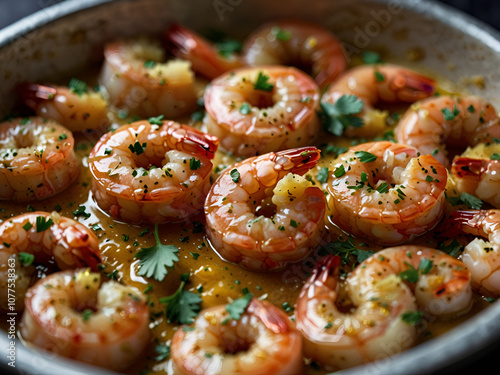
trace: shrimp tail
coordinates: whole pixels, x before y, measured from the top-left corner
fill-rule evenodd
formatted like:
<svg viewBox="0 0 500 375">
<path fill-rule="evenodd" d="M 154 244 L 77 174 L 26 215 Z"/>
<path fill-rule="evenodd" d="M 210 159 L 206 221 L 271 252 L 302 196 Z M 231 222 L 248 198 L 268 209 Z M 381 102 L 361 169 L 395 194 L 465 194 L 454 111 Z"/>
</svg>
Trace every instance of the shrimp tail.
<svg viewBox="0 0 500 375">
<path fill-rule="evenodd" d="M 166 137 L 167 141 L 173 138 L 172 147 L 180 151 L 192 152 L 196 153 L 201 152 L 210 159 L 213 159 L 217 150 L 219 143 L 219 139 L 215 136 L 203 132 L 183 124 L 179 124 L 171 121 L 164 121 L 163 124 L 167 126 Z"/>
<path fill-rule="evenodd" d="M 276 334 L 286 333 L 290 331 L 290 328 L 285 320 L 284 320 L 282 315 L 278 313 L 278 310 L 266 308 L 266 307 L 263 303 L 253 297 L 248 307 L 248 312 L 257 316 L 269 330 Z"/>
<path fill-rule="evenodd" d="M 337 283 L 337 277 L 340 272 L 340 268 L 341 260 L 340 256 L 330 254 L 317 263 L 312 276 L 310 280 L 310 284 L 313 285 L 317 283 L 324 284 L 329 286 L 331 290 L 335 290 Z"/>
<path fill-rule="evenodd" d="M 102 260 L 99 253 L 95 252 L 94 250 L 89 247 L 82 247 L 72 251 L 75 256 L 81 261 L 80 267 L 87 266 L 91 268 L 93 272 L 99 272 L 99 266 L 102 262 Z"/>
<path fill-rule="evenodd" d="M 424 99 L 430 96 L 435 92 L 436 86 L 436 82 L 432 79 L 423 75 L 405 70 L 400 72 L 391 82 L 392 89 L 397 92 L 401 100 L 408 102 L 413 102 Z"/>
<path fill-rule="evenodd" d="M 302 175 L 307 172 L 312 168 L 317 165 L 318 161 L 320 157 L 320 150 L 315 147 L 311 146 L 312 147 L 303 147 L 294 149 L 286 150 L 275 153 L 276 161 L 275 159 L 277 165 L 281 166 L 284 170 L 288 170 L 296 174 Z"/>
<path fill-rule="evenodd" d="M 478 179 L 481 175 L 487 171 L 491 161 L 484 159 L 476 159 L 463 157 L 459 157 L 454 159 L 452 166 L 452 173 L 460 178 L 466 178 L 466 177 Z"/>
<path fill-rule="evenodd" d="M 40 103 L 53 99 L 57 93 L 57 89 L 53 87 L 45 85 L 30 83 L 22 83 L 17 85 L 15 90 L 18 95 L 23 103 L 30 108 L 34 110 L 37 108 Z"/>
<path fill-rule="evenodd" d="M 487 215 L 487 210 L 458 210 L 450 214 L 440 225 L 440 230 L 435 234 L 439 237 L 444 237 L 449 238 L 454 237 L 462 233 L 479 234 L 481 233 L 480 227 L 482 222 Z"/>
<path fill-rule="evenodd" d="M 165 31 L 163 34 L 163 43 L 167 51 L 173 55 L 177 57 L 181 58 L 188 54 L 192 50 L 196 48 L 196 43 L 190 36 L 187 29 L 183 27 L 177 23 L 172 23 Z"/>
</svg>

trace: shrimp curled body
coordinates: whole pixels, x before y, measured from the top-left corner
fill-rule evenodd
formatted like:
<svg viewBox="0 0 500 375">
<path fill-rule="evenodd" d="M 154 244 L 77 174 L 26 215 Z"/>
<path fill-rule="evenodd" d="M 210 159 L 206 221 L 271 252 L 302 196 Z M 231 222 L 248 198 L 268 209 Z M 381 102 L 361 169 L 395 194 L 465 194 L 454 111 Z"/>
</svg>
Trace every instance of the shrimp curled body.
<svg viewBox="0 0 500 375">
<path fill-rule="evenodd" d="M 57 194 L 65 189 L 75 181 L 80 172 L 80 164 L 74 152 L 74 140 L 72 132 L 55 122 L 38 117 L 20 118 L 0 123 L 0 200 L 30 201 L 43 199 Z"/>
<path fill-rule="evenodd" d="M 57 272 L 42 279 L 26 294 L 26 309 L 22 317 L 21 334 L 24 340 L 39 347 L 76 360 L 86 362 L 113 370 L 122 370 L 127 368 L 143 355 L 149 343 L 150 332 L 149 327 L 149 311 L 144 295 L 135 288 L 122 285 L 112 280 L 102 283 L 100 274 L 91 272 L 87 268 Z"/>
<path fill-rule="evenodd" d="M 77 93 L 66 87 L 61 86 L 45 85 L 26 83 L 18 86 L 17 90 L 20 94 L 21 98 L 26 105 L 35 111 L 38 116 L 56 121 L 72 131 L 83 131 L 89 129 L 106 129 L 110 122 L 107 116 L 108 111 L 106 102 L 100 93 Z"/>
<path fill-rule="evenodd" d="M 24 295 L 35 277 L 36 271 L 34 266 L 25 266 L 21 264 L 20 253 L 26 253 L 34 255 L 34 264 L 42 264 L 49 267 L 52 262 L 58 268 L 63 270 L 87 266 L 97 271 L 97 265 L 101 262 L 98 239 L 94 233 L 87 227 L 71 219 L 63 217 L 56 213 L 36 212 L 31 212 L 8 219 L 0 225 L 0 290 L 2 297 L 0 308 L 7 309 L 7 291 L 10 275 L 9 268 L 14 264 L 16 270 L 15 274 L 16 282 L 16 309 L 21 310 L 23 306 Z"/>
<path fill-rule="evenodd" d="M 257 68 L 242 68 L 223 75 L 212 81 L 205 93 L 205 105 L 207 112 L 205 120 L 208 133 L 218 136 L 221 141 L 221 148 L 238 156 L 247 157 L 292 148 L 309 145 L 316 137 L 320 129 L 320 123 L 316 112 L 319 105 L 319 89 L 311 78 L 297 69 L 291 67 L 271 66 L 265 66 Z M 257 86 L 258 78 L 267 77 L 266 85 Z"/>
<path fill-rule="evenodd" d="M 302 339 L 285 313 L 269 302 L 252 299 L 246 310 L 238 320 L 229 319 L 229 315 L 224 306 L 217 306 L 201 311 L 190 330 L 177 329 L 172 340 L 171 353 L 175 368 L 182 374 L 190 375 L 233 374 L 262 374 L 297 375 L 303 373 L 302 352 Z"/>
<path fill-rule="evenodd" d="M 344 134 L 350 137 L 372 137 L 385 130 L 387 113 L 376 109 L 376 105 L 380 103 L 412 103 L 430 96 L 435 92 L 436 84 L 434 80 L 411 70 L 395 65 L 365 65 L 348 70 L 339 77 L 328 89 L 321 99 L 323 105 L 334 104 L 345 95 L 354 95 L 364 103 L 361 113 L 355 115 L 363 120 L 364 125 L 360 127 L 347 126 Z"/>
<path fill-rule="evenodd" d="M 447 318 L 466 313 L 470 309 L 472 302 L 472 294 L 470 282 L 470 272 L 460 261 L 438 250 L 416 246 L 400 246 L 383 250 L 373 255 L 358 266 L 346 279 L 344 288 L 352 307 L 349 312 L 341 312 L 335 302 L 339 303 L 340 281 L 339 276 L 340 258 L 336 256 L 328 256 L 318 264 L 312 276 L 303 288 L 297 301 L 295 312 L 297 327 L 304 337 L 304 355 L 318 362 L 328 371 L 343 369 L 385 357 L 407 349 L 415 343 L 417 338 L 416 326 L 405 323 L 403 318 L 405 313 L 415 312 L 417 306 L 431 315 Z M 412 268 L 418 270 L 423 260 L 429 267 L 420 274 L 416 282 L 403 282 L 400 274 Z"/>
<path fill-rule="evenodd" d="M 324 194 L 318 187 L 314 187 L 310 182 L 299 176 L 305 173 L 316 164 L 319 157 L 319 150 L 314 147 L 304 147 L 250 158 L 238 163 L 222 173 L 213 185 L 207 197 L 205 205 L 206 227 L 207 234 L 214 248 L 225 259 L 253 270 L 280 269 L 288 263 L 303 259 L 320 241 L 326 206 Z"/>
<path fill-rule="evenodd" d="M 487 295 L 500 296 L 500 210 L 494 209 L 490 210 L 480 210 L 458 211 L 453 212 L 444 222 L 443 227 L 447 237 L 461 233 L 470 234 L 478 237 L 473 240 L 466 246 L 462 255 L 462 259 L 465 265 L 470 269 L 472 277 L 473 287 L 479 291 Z"/>
<path fill-rule="evenodd" d="M 341 43 L 334 35 L 327 30 L 314 24 L 296 20 L 282 20 L 264 24 L 256 30 L 247 38 L 243 47 L 243 55 L 246 62 L 251 66 L 268 65 L 292 65 L 309 68 L 312 76 L 321 88 L 332 82 L 346 69 L 347 63 L 346 55 Z"/>
<path fill-rule="evenodd" d="M 405 114 L 398 124 L 395 132 L 398 142 L 407 144 L 416 148 L 422 154 L 433 154 L 437 160 L 448 168 L 450 164 L 447 155 L 447 146 L 463 148 L 483 143 L 493 142 L 493 138 L 500 138 L 500 120 L 494 107 L 484 99 L 476 97 L 464 96 L 459 98 L 448 96 L 441 96 L 424 100 L 413 105 Z"/>
<path fill-rule="evenodd" d="M 447 181 L 447 170 L 430 155 L 417 156 L 417 150 L 411 147 L 386 141 L 362 144 L 351 148 L 332 162 L 327 188 L 330 194 L 328 206 L 332 208 L 331 221 L 350 234 L 371 239 L 380 244 L 398 244 L 412 239 L 433 228 L 444 215 L 444 192 Z"/>
<path fill-rule="evenodd" d="M 117 219 L 133 223 L 145 222 L 156 223 L 186 220 L 198 212 L 203 206 L 204 199 L 210 187 L 210 174 L 212 167 L 211 161 L 218 146 L 217 138 L 176 122 L 164 121 L 159 125 L 153 125 L 147 121 L 140 121 L 126 125 L 104 135 L 95 146 L 89 157 L 89 168 L 93 178 L 92 190 L 99 207 Z"/>
<path fill-rule="evenodd" d="M 164 59 L 164 52 L 160 46 L 146 39 L 134 39 L 130 40 L 119 40 L 106 44 L 104 52 L 104 64 L 98 80 L 109 96 L 110 103 L 119 109 L 125 110 L 128 114 L 146 118 L 163 114 L 168 118 L 175 118 L 192 112 L 196 107 L 196 94 L 194 84 L 194 74 L 191 70 L 189 61 L 173 60 L 162 63 Z"/>
</svg>

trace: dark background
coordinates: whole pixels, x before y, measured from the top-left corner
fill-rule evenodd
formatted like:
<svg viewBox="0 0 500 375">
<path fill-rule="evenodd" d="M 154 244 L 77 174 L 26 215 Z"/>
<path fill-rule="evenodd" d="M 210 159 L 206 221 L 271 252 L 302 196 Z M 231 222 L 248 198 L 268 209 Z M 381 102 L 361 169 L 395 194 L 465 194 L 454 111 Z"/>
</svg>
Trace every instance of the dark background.
<svg viewBox="0 0 500 375">
<path fill-rule="evenodd" d="M 444 3 L 459 9 L 476 17 L 495 27 L 500 30 L 500 0 L 436 0 L 434 1 Z M 49 6 L 66 0 L 0 0 L 0 29 L 23 17 L 31 13 L 45 8 Z M 500 368 L 498 365 L 498 359 L 500 356 L 500 342 L 490 352 L 479 357 L 446 373 L 459 374 L 472 374 L 476 373 L 487 374 L 500 374 Z"/>
</svg>

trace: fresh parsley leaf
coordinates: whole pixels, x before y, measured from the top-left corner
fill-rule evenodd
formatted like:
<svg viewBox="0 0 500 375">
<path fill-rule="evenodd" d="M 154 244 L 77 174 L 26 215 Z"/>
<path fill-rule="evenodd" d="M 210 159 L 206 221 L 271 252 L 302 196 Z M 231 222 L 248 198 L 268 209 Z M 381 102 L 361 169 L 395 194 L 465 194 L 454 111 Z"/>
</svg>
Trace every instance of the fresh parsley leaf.
<svg viewBox="0 0 500 375">
<path fill-rule="evenodd" d="M 363 121 L 360 117 L 354 116 L 362 111 L 364 104 L 356 95 L 343 95 L 333 104 L 325 102 L 320 104 L 322 111 L 320 114 L 324 128 L 329 132 L 339 137 L 348 126 L 356 127 L 360 127 L 364 125 Z"/>
<path fill-rule="evenodd" d="M 23 229 L 26 231 L 28 231 L 34 226 L 31 224 L 32 223 L 28 221 L 27 223 L 23 225 Z"/>
<path fill-rule="evenodd" d="M 148 122 L 153 125 L 162 125 L 163 123 L 164 115 L 159 115 L 161 116 L 153 117 L 148 118 Z"/>
<path fill-rule="evenodd" d="M 385 182 L 384 182 L 380 184 L 376 190 L 380 193 L 387 193 L 389 190 L 389 184 Z"/>
<path fill-rule="evenodd" d="M 334 176 L 338 178 L 343 176 L 345 173 L 345 169 L 343 164 L 341 165 L 335 169 L 334 174 Z"/>
<path fill-rule="evenodd" d="M 161 243 L 158 232 L 158 224 L 155 224 L 154 235 L 156 242 L 154 246 L 148 248 L 144 248 L 135 254 L 135 258 L 140 259 L 139 264 L 140 269 L 139 270 L 138 275 L 142 276 L 151 277 L 158 281 L 163 281 L 168 272 L 167 268 L 173 268 L 175 262 L 180 261 L 176 254 L 179 250 L 175 245 L 165 245 Z"/>
<path fill-rule="evenodd" d="M 137 141 L 132 145 L 131 143 L 128 147 L 131 151 L 133 153 L 137 153 L 135 154 L 139 155 L 145 152 L 144 149 L 146 147 L 146 143 L 141 143 Z"/>
<path fill-rule="evenodd" d="M 156 64 L 156 62 L 152 60 L 146 60 L 144 63 L 144 67 L 148 69 L 149 69 L 153 68 Z"/>
<path fill-rule="evenodd" d="M 328 252 L 328 253 L 340 256 L 343 264 L 348 264 L 351 256 L 355 256 L 358 263 L 362 262 L 375 253 L 374 251 L 366 250 L 361 249 L 357 247 L 352 237 L 348 237 L 345 241 L 338 240 L 327 244 L 322 248 Z"/>
<path fill-rule="evenodd" d="M 376 64 L 381 62 L 381 58 L 380 54 L 377 53 L 372 51 L 363 51 L 362 56 L 362 61 L 366 64 Z"/>
<path fill-rule="evenodd" d="M 19 261 L 21 262 L 22 266 L 26 267 L 30 266 L 33 262 L 35 257 L 34 256 L 34 255 L 29 253 L 23 252 L 19 252 L 18 255 Z"/>
<path fill-rule="evenodd" d="M 376 155 L 373 154 L 365 151 L 355 151 L 354 155 L 363 163 L 369 163 L 374 161 L 377 159 Z"/>
<path fill-rule="evenodd" d="M 215 46 L 218 52 L 218 54 L 227 59 L 229 59 L 233 53 L 237 53 L 241 51 L 242 47 L 242 43 L 239 41 L 232 39 L 226 39 L 224 40 L 219 42 L 215 44 Z"/>
<path fill-rule="evenodd" d="M 444 243 L 440 243 L 437 248 L 442 251 L 453 257 L 457 257 L 461 252 L 463 248 L 463 247 L 456 239 L 452 239 L 454 240 L 449 244 L 444 246 Z"/>
<path fill-rule="evenodd" d="M 316 179 L 321 183 L 327 182 L 329 173 L 329 168 L 327 167 L 322 167 L 317 174 Z"/>
<path fill-rule="evenodd" d="M 167 304 L 166 309 L 166 316 L 172 323 L 191 324 L 201 309 L 202 300 L 199 294 L 190 292 L 183 289 L 188 278 L 189 274 L 183 275 L 181 277 L 181 282 L 179 287 L 173 295 L 158 299 L 160 303 Z"/>
<path fill-rule="evenodd" d="M 230 171 L 230 175 L 233 182 L 238 183 L 240 178 L 240 174 L 238 170 L 235 168 Z"/>
<path fill-rule="evenodd" d="M 229 314 L 232 319 L 234 320 L 238 320 L 242 317 L 241 316 L 245 311 L 249 304 L 253 296 L 251 293 L 247 293 L 249 294 L 246 294 L 242 297 L 235 300 L 231 303 L 226 305 L 226 310 Z"/>
<path fill-rule="evenodd" d="M 411 283 L 415 283 L 417 282 L 419 277 L 419 273 L 418 270 L 413 267 L 410 263 L 406 262 L 405 263 L 409 268 L 409 269 L 402 272 L 399 275 L 402 279 Z"/>
<path fill-rule="evenodd" d="M 254 84 L 254 89 L 257 90 L 261 90 L 269 92 L 274 88 L 274 85 L 268 82 L 269 77 L 265 75 L 261 72 L 259 72 L 256 82 Z"/>
<path fill-rule="evenodd" d="M 88 213 L 85 212 L 86 208 L 84 205 L 80 205 L 77 210 L 73 211 L 73 215 L 76 216 L 82 216 L 86 219 L 90 217 L 91 215 L 92 214 Z"/>
<path fill-rule="evenodd" d="M 445 121 L 451 121 L 455 119 L 458 115 L 460 112 L 457 108 L 455 103 L 453 110 L 454 111 L 450 111 L 448 108 L 444 108 L 440 111 L 443 113 Z"/>
<path fill-rule="evenodd" d="M 201 168 L 201 160 L 197 159 L 194 157 L 193 156 L 190 160 L 190 169 L 192 170 L 196 170 L 200 168 Z"/>
<path fill-rule="evenodd" d="M 80 96 L 85 93 L 86 93 L 87 89 L 87 87 L 86 83 L 76 78 L 71 78 L 70 82 L 69 82 L 68 86 L 72 92 Z"/>
<path fill-rule="evenodd" d="M 419 270 L 421 274 L 425 274 L 429 273 L 433 266 L 433 261 L 429 259 L 425 258 L 422 258 L 419 266 Z"/>
<path fill-rule="evenodd" d="M 61 141 L 67 139 L 67 134 L 65 133 L 61 133 L 63 134 L 60 134 L 58 138 L 60 142 Z"/>
<path fill-rule="evenodd" d="M 328 154 L 334 154 L 337 156 L 343 153 L 347 152 L 348 148 L 347 147 L 343 147 L 332 145 L 330 145 L 330 144 L 326 146 L 325 152 Z"/>
<path fill-rule="evenodd" d="M 82 320 L 85 322 L 89 320 L 93 312 L 93 311 L 89 309 L 85 309 L 82 313 Z"/>
<path fill-rule="evenodd" d="M 414 326 L 422 323 L 423 313 L 422 311 L 409 311 L 407 312 L 406 312 L 401 315 L 401 320 L 402 318 L 403 322 L 409 325 Z"/>
<path fill-rule="evenodd" d="M 383 82 L 385 81 L 385 77 L 381 72 L 377 71 L 375 71 L 375 77 L 377 82 Z"/>
<path fill-rule="evenodd" d="M 191 120 L 195 122 L 197 122 L 202 121 L 205 115 L 205 111 L 196 111 L 191 114 Z"/>
<path fill-rule="evenodd" d="M 239 110 L 240 113 L 244 115 L 246 115 L 250 113 L 251 109 L 250 105 L 248 103 L 244 102 L 241 106 Z"/>
<path fill-rule="evenodd" d="M 462 193 L 460 196 L 460 201 L 464 204 L 468 206 L 468 208 L 476 210 L 482 209 L 481 208 L 484 202 L 480 199 L 470 194 L 466 193 Z"/>
<path fill-rule="evenodd" d="M 168 346 L 164 344 L 160 344 L 155 346 L 155 352 L 158 354 L 155 358 L 154 356 L 154 360 L 160 362 L 160 361 L 164 361 L 166 359 L 170 356 L 170 346 Z"/>
<path fill-rule="evenodd" d="M 271 29 L 271 33 L 277 37 L 275 38 L 281 41 L 287 41 L 291 39 L 292 35 L 292 34 L 290 31 L 286 30 L 284 30 L 276 26 Z"/>
<path fill-rule="evenodd" d="M 47 221 L 46 218 L 43 216 L 37 216 L 36 219 L 36 232 L 39 233 L 44 231 L 47 229 L 51 226 L 52 226 L 53 222 L 52 218 L 49 218 Z"/>
<path fill-rule="evenodd" d="M 490 159 L 493 160 L 500 160 L 500 154 L 496 153 L 492 153 L 490 156 Z"/>
</svg>

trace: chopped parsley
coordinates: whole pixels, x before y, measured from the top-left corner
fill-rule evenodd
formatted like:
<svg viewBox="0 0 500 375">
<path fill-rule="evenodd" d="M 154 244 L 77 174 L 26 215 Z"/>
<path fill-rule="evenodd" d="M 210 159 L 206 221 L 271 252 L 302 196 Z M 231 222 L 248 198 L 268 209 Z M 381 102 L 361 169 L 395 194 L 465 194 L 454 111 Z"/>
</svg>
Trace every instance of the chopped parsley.
<svg viewBox="0 0 500 375">
<path fill-rule="evenodd" d="M 161 116 L 153 117 L 148 118 L 148 122 L 152 125 L 162 125 L 163 123 L 164 115 L 159 115 Z"/>
<path fill-rule="evenodd" d="M 241 51 L 242 47 L 242 43 L 239 41 L 232 39 L 226 39 L 224 40 L 219 42 L 215 44 L 215 46 L 218 52 L 218 54 L 227 59 L 229 59 L 233 53 L 237 53 Z"/>
<path fill-rule="evenodd" d="M 459 197 L 450 197 L 446 196 L 446 198 L 451 205 L 455 206 L 463 204 L 467 206 L 468 208 L 477 210 L 481 208 L 484 202 L 480 199 L 470 194 L 466 193 L 462 193 Z"/>
<path fill-rule="evenodd" d="M 381 184 L 380 184 L 376 190 L 378 191 L 376 192 L 383 193 L 387 193 L 389 189 L 389 184 L 385 182 Z"/>
<path fill-rule="evenodd" d="M 328 167 L 322 167 L 317 174 L 316 178 L 320 183 L 324 183 L 327 182 L 329 173 L 329 171 Z"/>
<path fill-rule="evenodd" d="M 22 266 L 26 267 L 30 266 L 33 262 L 35 257 L 34 256 L 34 255 L 29 253 L 23 252 L 19 252 L 18 256 L 20 263 L 21 261 Z"/>
<path fill-rule="evenodd" d="M 333 104 L 325 102 L 321 103 L 322 112 L 320 114 L 325 130 L 335 135 L 340 136 L 346 128 L 350 126 L 355 127 L 360 127 L 364 125 L 363 121 L 360 117 L 354 116 L 362 111 L 364 104 L 356 95 L 343 95 Z"/>
<path fill-rule="evenodd" d="M 444 108 L 440 111 L 443 113 L 445 121 L 451 121 L 455 119 L 458 115 L 460 112 L 457 108 L 455 103 L 453 110 L 454 111 L 450 111 L 449 108 Z"/>
<path fill-rule="evenodd" d="M 194 157 L 193 156 L 190 160 L 190 169 L 192 170 L 196 170 L 201 168 L 201 160 L 197 159 Z"/>
<path fill-rule="evenodd" d="M 76 216 L 82 216 L 86 219 L 90 217 L 92 215 L 89 213 L 85 212 L 86 208 L 84 205 L 80 205 L 77 210 L 73 211 L 73 215 Z"/>
<path fill-rule="evenodd" d="M 47 229 L 51 226 L 52 226 L 53 222 L 52 218 L 49 218 L 47 221 L 46 218 L 43 216 L 37 216 L 36 219 L 36 232 L 39 233 L 44 231 Z"/>
<path fill-rule="evenodd" d="M 133 153 L 137 153 L 135 154 L 139 155 L 145 152 L 144 149 L 146 147 L 146 143 L 141 143 L 137 141 L 132 145 L 131 143 L 128 147 L 131 151 Z"/>
<path fill-rule="evenodd" d="M 169 357 L 170 355 L 170 346 L 164 344 L 160 344 L 155 346 L 155 351 L 158 355 L 154 357 L 154 360 L 160 362 L 158 361 L 163 361 Z"/>
<path fill-rule="evenodd" d="M 146 60 L 144 63 L 144 67 L 148 69 L 149 69 L 153 68 L 156 64 L 156 62 L 152 60 Z"/>
<path fill-rule="evenodd" d="M 357 247 L 352 237 L 348 237 L 345 241 L 338 240 L 327 244 L 322 248 L 328 252 L 328 253 L 340 256 L 343 264 L 349 263 L 350 257 L 351 255 L 356 257 L 356 261 L 360 263 L 368 258 L 376 252 L 369 250 L 364 250 Z"/>
<path fill-rule="evenodd" d="M 240 113 L 244 115 L 250 114 L 251 108 L 249 104 L 249 103 L 244 102 L 241 106 L 239 110 Z"/>
<path fill-rule="evenodd" d="M 182 324 L 191 324 L 201 308 L 202 299 L 200 295 L 196 293 L 194 293 L 184 290 L 184 287 L 189 278 L 189 273 L 181 274 L 181 282 L 179 287 L 173 295 L 160 298 L 159 302 L 167 305 L 166 308 L 166 315 L 170 322 Z"/>
<path fill-rule="evenodd" d="M 423 316 L 423 312 L 421 311 L 409 311 L 404 313 L 400 316 L 404 323 L 405 323 L 412 326 L 418 325 L 422 323 Z"/>
<path fill-rule="evenodd" d="M 385 77 L 381 72 L 377 71 L 375 71 L 375 78 L 377 82 L 383 82 L 385 81 Z"/>
<path fill-rule="evenodd" d="M 88 321 L 89 320 L 91 316 L 93 311 L 89 309 L 85 309 L 82 313 L 82 318 L 84 322 Z"/>
<path fill-rule="evenodd" d="M 238 183 L 240 179 L 240 175 L 239 171 L 235 168 L 230 171 L 230 176 L 233 182 Z"/>
<path fill-rule="evenodd" d="M 151 277 L 158 281 L 163 281 L 168 272 L 167 268 L 173 268 L 175 262 L 180 261 L 176 254 L 179 250 L 175 245 L 165 245 L 161 243 L 158 232 L 158 224 L 155 224 L 154 235 L 156 242 L 154 246 L 147 248 L 143 248 L 135 254 L 135 258 L 140 259 L 139 264 L 140 269 L 139 270 L 138 275 L 142 276 Z"/>
<path fill-rule="evenodd" d="M 377 53 L 372 51 L 363 51 L 362 56 L 362 61 L 366 64 L 376 64 L 381 62 L 381 58 L 380 54 Z"/>
<path fill-rule="evenodd" d="M 247 293 L 242 297 L 235 300 L 229 304 L 226 305 L 226 310 L 229 314 L 232 320 L 238 320 L 242 317 L 241 316 L 245 311 L 249 304 L 253 296 L 251 293 Z"/>
<path fill-rule="evenodd" d="M 71 78 L 70 82 L 69 82 L 68 86 L 72 92 L 80 96 L 85 93 L 86 93 L 87 89 L 87 87 L 86 83 L 76 78 Z"/>
<path fill-rule="evenodd" d="M 254 89 L 257 90 L 261 90 L 269 92 L 274 88 L 274 85 L 268 82 L 269 77 L 265 75 L 261 72 L 259 72 L 256 82 L 254 84 Z"/>
<path fill-rule="evenodd" d="M 334 176 L 338 178 L 343 176 L 345 173 L 345 169 L 343 164 L 341 165 L 335 169 L 334 174 Z"/>
<path fill-rule="evenodd" d="M 369 163 L 374 161 L 378 158 L 373 154 L 365 151 L 355 151 L 354 155 L 363 163 Z"/>
<path fill-rule="evenodd" d="M 454 240 L 449 244 L 445 246 L 443 242 L 436 247 L 440 250 L 448 254 L 453 257 L 457 257 L 460 253 L 462 251 L 463 247 L 456 239 L 452 239 Z"/>
<path fill-rule="evenodd" d="M 292 35 L 292 34 L 290 31 L 286 30 L 284 30 L 276 26 L 271 29 L 271 32 L 276 38 L 277 39 L 281 41 L 287 41 L 291 39 Z"/>
<path fill-rule="evenodd" d="M 61 133 L 63 134 L 60 134 L 58 138 L 60 142 L 61 141 L 67 139 L 67 134 L 65 133 Z"/>
</svg>

